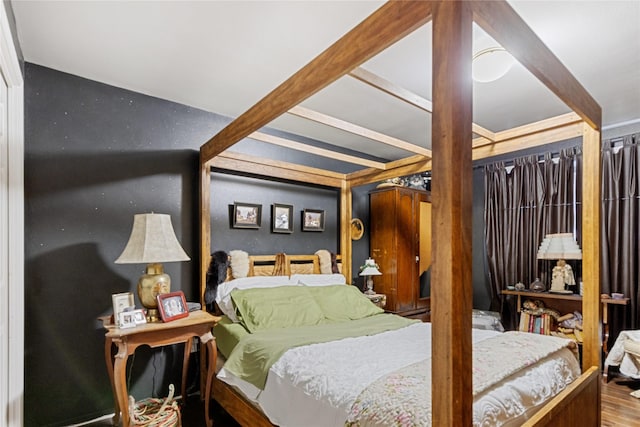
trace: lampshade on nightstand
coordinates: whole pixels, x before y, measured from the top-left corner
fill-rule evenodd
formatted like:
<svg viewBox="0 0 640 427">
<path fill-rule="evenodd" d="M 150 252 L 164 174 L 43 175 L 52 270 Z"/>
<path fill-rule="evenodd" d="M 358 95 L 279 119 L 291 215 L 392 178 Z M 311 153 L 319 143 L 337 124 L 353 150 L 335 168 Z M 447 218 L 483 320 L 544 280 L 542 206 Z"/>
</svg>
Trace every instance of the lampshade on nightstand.
<svg viewBox="0 0 640 427">
<path fill-rule="evenodd" d="M 558 293 L 572 293 L 572 291 L 565 289 L 565 285 L 575 286 L 575 280 L 570 266 L 566 263 L 565 259 L 572 259 L 577 260 L 582 258 L 581 250 L 572 233 L 557 233 L 555 234 L 547 234 L 543 240 L 538 250 L 537 259 L 558 260 L 556 267 L 553 270 L 553 276 L 550 291 Z"/>
<path fill-rule="evenodd" d="M 368 258 L 363 266 L 360 267 L 361 273 L 360 271 L 360 276 L 366 276 L 366 285 L 367 289 L 364 293 L 368 295 L 374 295 L 375 293 L 373 290 L 373 281 L 371 276 L 375 275 L 379 275 L 383 274 L 379 271 L 378 266 L 372 258 Z"/>
<path fill-rule="evenodd" d="M 582 259 L 581 249 L 574 238 L 572 233 L 558 233 L 556 234 L 547 234 L 540 245 L 537 256 L 538 259 L 560 260 L 561 259 Z"/>
<path fill-rule="evenodd" d="M 189 261 L 189 257 L 184 251 L 177 239 L 174 232 L 169 215 L 151 213 L 149 214 L 136 214 L 128 243 L 122 253 L 115 262 L 116 264 L 147 263 L 146 272 L 140 277 L 137 287 L 138 295 L 142 304 L 148 311 L 148 317 L 150 321 L 157 321 L 157 295 L 170 292 L 170 278 L 168 274 L 164 273 L 162 263 L 166 262 Z"/>
</svg>

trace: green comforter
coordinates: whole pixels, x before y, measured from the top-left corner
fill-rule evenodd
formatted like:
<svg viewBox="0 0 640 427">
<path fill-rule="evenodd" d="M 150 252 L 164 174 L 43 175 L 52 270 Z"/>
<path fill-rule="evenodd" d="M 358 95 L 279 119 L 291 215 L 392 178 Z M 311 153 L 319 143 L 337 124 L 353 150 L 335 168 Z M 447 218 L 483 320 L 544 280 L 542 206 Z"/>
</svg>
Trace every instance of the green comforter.
<svg viewBox="0 0 640 427">
<path fill-rule="evenodd" d="M 263 390 L 268 370 L 287 350 L 300 346 L 337 340 L 345 338 L 369 335 L 373 335 L 391 330 L 399 329 L 417 321 L 390 314 L 380 314 L 352 321 L 293 328 L 264 330 L 254 333 L 242 338 L 227 360 L 224 366 L 225 370 Z"/>
</svg>

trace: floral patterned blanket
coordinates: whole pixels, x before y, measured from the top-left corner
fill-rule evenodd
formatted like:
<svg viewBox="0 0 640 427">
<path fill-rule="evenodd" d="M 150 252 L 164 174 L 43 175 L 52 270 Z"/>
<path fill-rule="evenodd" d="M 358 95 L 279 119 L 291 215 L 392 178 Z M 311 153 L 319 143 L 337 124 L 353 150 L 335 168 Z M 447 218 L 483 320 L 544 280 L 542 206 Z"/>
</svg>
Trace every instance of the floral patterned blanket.
<svg viewBox="0 0 640 427">
<path fill-rule="evenodd" d="M 391 373 L 378 379 L 362 391 L 352 406 L 345 426 L 352 427 L 375 426 L 431 426 L 431 359 L 427 359 Z M 520 370 L 533 365 L 542 359 L 563 348 L 572 346 L 572 341 L 557 337 L 518 332 L 507 332 L 474 344 L 473 350 L 473 397 Z M 557 381 L 552 387 L 555 395 L 567 385 Z"/>
</svg>

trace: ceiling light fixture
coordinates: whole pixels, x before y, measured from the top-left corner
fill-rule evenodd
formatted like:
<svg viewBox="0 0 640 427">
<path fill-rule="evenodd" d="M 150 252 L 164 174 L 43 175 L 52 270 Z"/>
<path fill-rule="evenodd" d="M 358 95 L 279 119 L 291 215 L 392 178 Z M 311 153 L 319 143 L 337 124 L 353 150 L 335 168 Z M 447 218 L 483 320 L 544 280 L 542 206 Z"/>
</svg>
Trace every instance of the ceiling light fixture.
<svg viewBox="0 0 640 427">
<path fill-rule="evenodd" d="M 472 65 L 472 76 L 475 81 L 484 83 L 494 81 L 505 75 L 511 68 L 515 60 L 503 47 L 493 46 L 488 48 L 481 50 L 474 54 Z"/>
</svg>

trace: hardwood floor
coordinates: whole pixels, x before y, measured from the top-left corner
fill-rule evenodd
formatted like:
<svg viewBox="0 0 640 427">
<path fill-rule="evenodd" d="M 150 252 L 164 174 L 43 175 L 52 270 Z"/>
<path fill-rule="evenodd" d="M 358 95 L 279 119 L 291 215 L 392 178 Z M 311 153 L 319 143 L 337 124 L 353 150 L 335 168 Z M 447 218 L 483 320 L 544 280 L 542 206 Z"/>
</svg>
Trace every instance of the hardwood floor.
<svg viewBox="0 0 640 427">
<path fill-rule="evenodd" d="M 619 377 L 613 379 L 608 383 L 602 385 L 601 397 L 602 417 L 602 421 L 601 425 L 604 427 L 620 426 L 640 426 L 640 398 L 630 397 L 630 392 L 640 388 L 640 381 L 629 381 Z"/>
</svg>

